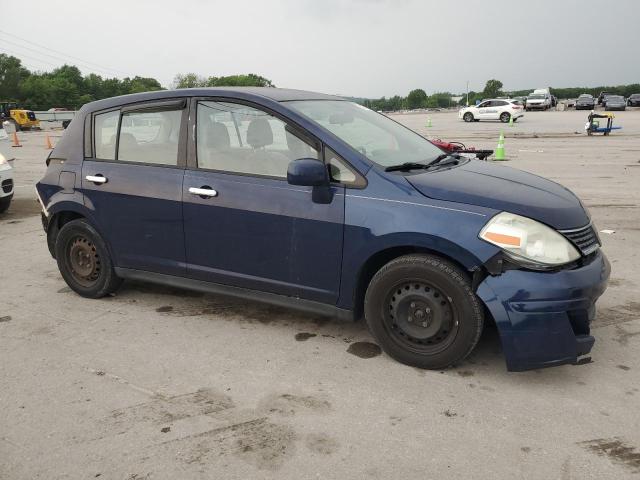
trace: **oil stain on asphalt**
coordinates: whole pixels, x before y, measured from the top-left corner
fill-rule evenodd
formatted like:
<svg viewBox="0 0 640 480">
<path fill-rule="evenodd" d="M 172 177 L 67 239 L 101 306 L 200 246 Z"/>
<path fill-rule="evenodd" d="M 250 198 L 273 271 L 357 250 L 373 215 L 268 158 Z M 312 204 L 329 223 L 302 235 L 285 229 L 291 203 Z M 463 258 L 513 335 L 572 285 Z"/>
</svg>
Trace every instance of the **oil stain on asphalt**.
<svg viewBox="0 0 640 480">
<path fill-rule="evenodd" d="M 372 358 L 377 356 L 381 354 L 381 348 L 377 345 L 373 343 L 369 342 L 355 342 L 348 347 L 347 352 L 357 356 L 364 359 Z"/>
<path fill-rule="evenodd" d="M 303 332 L 302 332 L 295 334 L 295 337 L 294 337 L 296 341 L 305 341 L 309 339 L 317 336 L 317 334 L 313 333 Z"/>
<path fill-rule="evenodd" d="M 614 463 L 625 466 L 634 473 L 640 473 L 640 453 L 634 446 L 630 445 L 623 439 L 619 437 L 614 437 L 610 438 L 601 438 L 577 443 L 596 455 L 608 458 Z"/>
</svg>

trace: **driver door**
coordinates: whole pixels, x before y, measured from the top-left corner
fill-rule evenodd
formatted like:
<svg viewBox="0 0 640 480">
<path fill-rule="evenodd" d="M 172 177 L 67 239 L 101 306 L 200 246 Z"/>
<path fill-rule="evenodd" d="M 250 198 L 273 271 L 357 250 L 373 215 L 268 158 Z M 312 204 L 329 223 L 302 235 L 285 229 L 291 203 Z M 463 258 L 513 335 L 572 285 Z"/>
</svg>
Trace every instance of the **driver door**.
<svg viewBox="0 0 640 480">
<path fill-rule="evenodd" d="M 315 158 L 321 161 L 321 144 L 282 119 L 256 106 L 208 98 L 194 102 L 196 111 L 195 124 L 189 129 L 196 134 L 190 141 L 192 167 L 186 171 L 183 189 L 184 229 L 188 276 L 200 280 L 336 304 L 340 280 L 344 216 L 344 185 L 331 185 L 330 201 L 319 203 L 313 199 L 313 188 L 289 185 L 286 178 L 289 161 L 301 158 Z"/>
<path fill-rule="evenodd" d="M 477 106 L 478 112 L 477 118 L 480 119 L 486 119 L 490 118 L 490 108 L 491 102 L 489 101 L 484 101 Z"/>
</svg>

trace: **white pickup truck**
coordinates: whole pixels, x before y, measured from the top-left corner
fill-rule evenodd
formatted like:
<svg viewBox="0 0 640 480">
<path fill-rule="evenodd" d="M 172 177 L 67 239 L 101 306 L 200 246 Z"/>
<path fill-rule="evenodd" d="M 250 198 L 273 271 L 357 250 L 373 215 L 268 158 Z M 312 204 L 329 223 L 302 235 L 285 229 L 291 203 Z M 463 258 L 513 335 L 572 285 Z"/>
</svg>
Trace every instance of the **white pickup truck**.
<svg viewBox="0 0 640 480">
<path fill-rule="evenodd" d="M 547 110 L 552 107 L 552 97 L 549 88 L 543 89 L 537 89 L 527 96 L 526 103 L 526 110 L 528 111 L 536 109 L 543 110 Z"/>
</svg>

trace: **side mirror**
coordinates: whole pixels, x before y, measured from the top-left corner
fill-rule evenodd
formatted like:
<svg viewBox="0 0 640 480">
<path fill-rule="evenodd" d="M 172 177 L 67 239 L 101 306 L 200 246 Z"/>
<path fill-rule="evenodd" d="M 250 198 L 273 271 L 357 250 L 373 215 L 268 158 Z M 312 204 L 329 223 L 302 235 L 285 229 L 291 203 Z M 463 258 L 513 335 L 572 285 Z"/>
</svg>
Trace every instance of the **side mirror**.
<svg viewBox="0 0 640 480">
<path fill-rule="evenodd" d="M 287 175 L 287 180 L 289 184 L 303 186 L 320 186 L 328 184 L 328 172 L 324 164 L 318 160 L 310 158 L 303 158 L 297 160 L 291 161 L 288 166 Z"/>
</svg>

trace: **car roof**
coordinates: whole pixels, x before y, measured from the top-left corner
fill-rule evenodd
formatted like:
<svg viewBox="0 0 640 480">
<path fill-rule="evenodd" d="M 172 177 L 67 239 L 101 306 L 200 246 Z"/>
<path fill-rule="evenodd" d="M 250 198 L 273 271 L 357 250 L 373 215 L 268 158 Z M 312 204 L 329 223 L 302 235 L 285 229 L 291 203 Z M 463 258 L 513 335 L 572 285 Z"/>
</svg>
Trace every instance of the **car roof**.
<svg viewBox="0 0 640 480">
<path fill-rule="evenodd" d="M 282 102 L 298 100 L 345 100 L 337 96 L 301 90 L 270 87 L 204 87 L 202 88 L 191 88 L 167 90 L 162 90 L 118 96 L 92 102 L 87 104 L 88 110 L 93 111 L 133 103 L 170 98 L 200 96 L 225 96 L 249 99 L 253 98 L 257 100 L 266 98 L 273 101 Z"/>
</svg>

